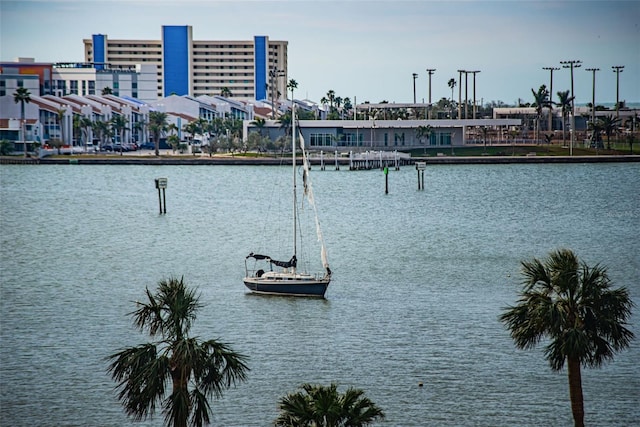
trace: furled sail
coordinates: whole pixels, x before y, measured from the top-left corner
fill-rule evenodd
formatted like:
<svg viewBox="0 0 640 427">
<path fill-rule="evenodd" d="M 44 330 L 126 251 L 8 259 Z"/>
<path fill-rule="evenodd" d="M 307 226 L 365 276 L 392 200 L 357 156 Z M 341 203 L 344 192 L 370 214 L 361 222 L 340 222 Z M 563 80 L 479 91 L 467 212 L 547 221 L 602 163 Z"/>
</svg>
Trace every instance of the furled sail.
<svg viewBox="0 0 640 427">
<path fill-rule="evenodd" d="M 288 261 L 280 261 L 272 259 L 269 255 L 254 254 L 252 251 L 246 258 L 253 258 L 257 260 L 266 260 L 275 265 L 281 267 L 285 268 L 296 267 L 297 265 L 297 259 L 295 255 Z"/>
<path fill-rule="evenodd" d="M 323 266 L 330 277 L 331 271 L 329 267 L 327 252 L 321 230 L 316 206 L 309 172 L 310 172 L 310 165 L 306 153 L 304 140 L 302 135 L 300 132 L 299 137 L 300 146 L 302 151 L 303 167 L 303 173 L 304 193 L 313 209 L 314 213 L 316 229 L 317 239 L 321 247 L 321 258 Z"/>
</svg>

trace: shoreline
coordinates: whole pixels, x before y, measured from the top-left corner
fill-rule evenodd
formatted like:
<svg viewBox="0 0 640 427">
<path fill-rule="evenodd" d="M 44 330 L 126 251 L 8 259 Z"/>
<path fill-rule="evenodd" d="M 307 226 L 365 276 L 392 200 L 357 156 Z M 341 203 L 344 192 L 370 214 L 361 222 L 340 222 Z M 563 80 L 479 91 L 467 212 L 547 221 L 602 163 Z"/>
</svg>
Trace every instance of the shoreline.
<svg viewBox="0 0 640 427">
<path fill-rule="evenodd" d="M 268 157 L 216 156 L 212 157 L 200 156 L 195 157 L 190 155 L 180 156 L 159 157 L 151 156 L 108 156 L 94 157 L 90 155 L 80 155 L 82 156 L 52 157 L 43 158 L 6 156 L 0 157 L 0 164 L 22 164 L 61 165 L 65 164 L 92 165 L 219 165 L 242 166 L 277 166 L 284 165 L 287 160 L 282 158 Z M 558 163 L 605 163 L 640 162 L 640 155 L 609 155 L 587 156 L 461 156 L 413 157 L 404 161 L 400 166 L 412 166 L 417 162 L 424 162 L 428 165 L 480 164 L 513 164 Z M 335 159 L 325 159 L 324 164 L 325 168 L 335 167 Z M 349 165 L 349 158 L 339 158 L 338 165 L 342 167 Z M 320 167 L 321 163 L 319 158 L 310 158 L 310 164 Z"/>
</svg>

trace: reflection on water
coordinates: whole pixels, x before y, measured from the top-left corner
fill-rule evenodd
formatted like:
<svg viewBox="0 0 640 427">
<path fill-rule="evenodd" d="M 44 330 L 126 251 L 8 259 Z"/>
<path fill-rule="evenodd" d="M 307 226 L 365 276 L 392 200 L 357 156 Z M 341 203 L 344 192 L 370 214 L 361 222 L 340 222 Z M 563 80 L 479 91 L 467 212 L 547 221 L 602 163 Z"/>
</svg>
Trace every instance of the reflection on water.
<svg viewBox="0 0 640 427">
<path fill-rule="evenodd" d="M 279 183 L 288 181 L 291 171 L 287 167 L 89 166 L 1 166 L 1 379 L 0 424 L 18 426 L 135 425 L 123 415 L 106 372 L 105 356 L 114 350 L 147 340 L 133 329 L 128 315 L 145 290 L 169 275 L 183 275 L 188 283 L 199 288 L 204 306 L 195 326 L 197 336 L 230 342 L 234 349 L 250 356 L 248 380 L 213 403 L 214 425 L 268 426 L 277 415 L 277 398 L 306 382 L 359 387 L 388 414 L 384 425 L 509 426 L 569 425 L 571 421 L 566 372 L 553 373 L 544 360 L 542 348 L 518 352 L 497 318 L 503 308 L 516 301 L 519 261 L 567 246 L 589 263 L 604 262 L 614 283 L 628 286 L 637 305 L 640 293 L 639 195 L 640 167 L 636 164 L 548 165 L 429 166 L 425 173 L 425 191 L 418 191 L 415 170 L 389 171 L 389 194 L 384 195 L 384 177 L 381 171 L 314 171 L 314 187 L 334 277 L 325 300 L 263 297 L 247 294 L 242 281 L 245 255 L 255 248 L 256 236 L 272 226 L 265 213 L 289 196 Z M 640 416 L 638 405 L 640 347 L 638 340 L 604 369 L 583 371 L 586 423 L 601 426 L 632 425 Z M 167 215 L 159 215 L 154 178 L 167 177 Z M 640 335 L 638 313 L 633 315 L 631 329 Z M 142 425 L 162 426 L 161 414 Z"/>
</svg>

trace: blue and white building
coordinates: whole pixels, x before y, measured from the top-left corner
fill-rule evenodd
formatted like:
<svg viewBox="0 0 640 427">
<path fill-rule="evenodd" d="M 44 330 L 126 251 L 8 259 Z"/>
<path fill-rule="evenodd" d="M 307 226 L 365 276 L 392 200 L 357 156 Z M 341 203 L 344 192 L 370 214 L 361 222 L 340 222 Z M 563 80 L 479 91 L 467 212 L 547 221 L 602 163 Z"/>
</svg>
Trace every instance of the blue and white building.
<svg viewBox="0 0 640 427">
<path fill-rule="evenodd" d="M 231 98 L 259 100 L 286 97 L 287 67 L 287 41 L 272 41 L 265 35 L 255 35 L 252 40 L 236 41 L 223 40 L 219 41 L 193 40 L 192 26 L 168 26 L 162 26 L 160 40 L 142 40 L 110 39 L 105 34 L 95 34 L 89 39 L 84 39 L 85 61 L 96 64 L 98 69 L 104 64 L 114 66 L 154 65 L 156 72 L 156 94 L 158 99 L 173 95 L 187 95 L 195 97 L 203 95 L 221 95 L 227 88 L 231 93 Z"/>
</svg>

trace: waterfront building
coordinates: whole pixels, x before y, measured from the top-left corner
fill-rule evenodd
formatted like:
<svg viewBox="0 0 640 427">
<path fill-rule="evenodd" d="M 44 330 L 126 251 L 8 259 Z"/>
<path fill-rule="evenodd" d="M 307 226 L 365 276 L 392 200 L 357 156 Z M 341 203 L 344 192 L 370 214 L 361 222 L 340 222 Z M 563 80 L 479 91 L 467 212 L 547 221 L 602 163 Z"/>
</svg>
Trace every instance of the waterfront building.
<svg viewBox="0 0 640 427">
<path fill-rule="evenodd" d="M 36 63 L 33 58 L 17 58 L 12 62 L 0 62 L 0 96 L 13 95 L 18 87 L 24 87 L 28 89 L 30 93 L 38 95 L 50 94 L 53 77 L 53 63 Z"/>
<path fill-rule="evenodd" d="M 619 116 L 621 126 L 625 121 L 638 115 L 638 109 L 624 107 L 619 109 L 619 111 L 611 110 L 597 109 L 594 113 L 590 106 L 575 106 L 575 127 L 577 132 L 583 132 L 589 130 L 589 123 L 593 114 L 597 119 L 609 116 Z M 512 118 L 517 118 L 522 120 L 524 125 L 530 130 L 535 129 L 535 123 L 537 115 L 535 107 L 502 107 L 493 109 L 493 118 L 497 119 Z M 551 112 L 552 127 L 551 131 L 561 132 L 563 128 L 562 121 L 562 112 L 560 108 L 553 108 Z M 544 108 L 540 120 L 540 132 L 548 131 L 549 127 L 549 108 Z M 565 130 L 569 132 L 571 121 L 568 114 L 566 118 Z"/>
<path fill-rule="evenodd" d="M 72 94 L 84 96 L 89 95 L 99 95 L 107 88 L 114 96 L 126 96 L 146 102 L 151 102 L 157 100 L 156 79 L 156 70 L 151 64 L 115 65 L 111 64 L 75 63 L 55 63 L 53 70 L 54 79 L 52 83 L 52 94 L 58 96 Z"/>
<path fill-rule="evenodd" d="M 202 95 L 218 95 L 227 90 L 232 94 L 228 97 L 239 99 L 261 99 L 286 97 L 287 67 L 287 41 L 273 41 L 267 36 L 254 36 L 252 40 L 193 40 L 192 26 L 162 26 L 160 40 L 109 39 L 105 34 L 95 34 L 89 39 L 84 39 L 85 61 L 96 64 L 98 68 L 103 64 L 114 66 L 132 66 L 138 64 L 154 65 L 156 72 L 156 90 L 158 99 L 174 94 L 198 97 Z"/>
<path fill-rule="evenodd" d="M 31 94 L 42 96 L 53 95 L 62 97 L 71 94 L 83 96 L 101 94 L 104 89 L 108 88 L 113 95 L 131 97 L 147 102 L 155 101 L 157 97 L 156 84 L 156 69 L 152 65 L 140 64 L 121 66 L 113 66 L 109 64 L 101 64 L 97 66 L 92 63 L 38 63 L 32 58 L 18 58 L 13 62 L 0 62 L 0 96 L 13 94 L 18 87 L 26 87 Z"/>
<path fill-rule="evenodd" d="M 372 119 L 368 120 L 299 120 L 298 128 L 304 139 L 306 147 L 312 150 L 334 150 L 345 151 L 388 150 L 442 149 L 460 147 L 468 143 L 468 134 L 477 128 L 484 127 L 492 129 L 499 138 L 493 142 L 497 144 L 504 144 L 508 143 L 507 130 L 521 126 L 521 119 L 471 119 L 397 120 Z M 285 135 L 285 130 L 279 121 L 267 120 L 262 128 L 258 130 L 257 123 L 250 121 L 244 121 L 243 140 L 247 140 L 249 133 L 258 132 L 271 139 L 275 140 Z M 432 130 L 427 136 L 419 130 L 428 127 Z"/>
</svg>

